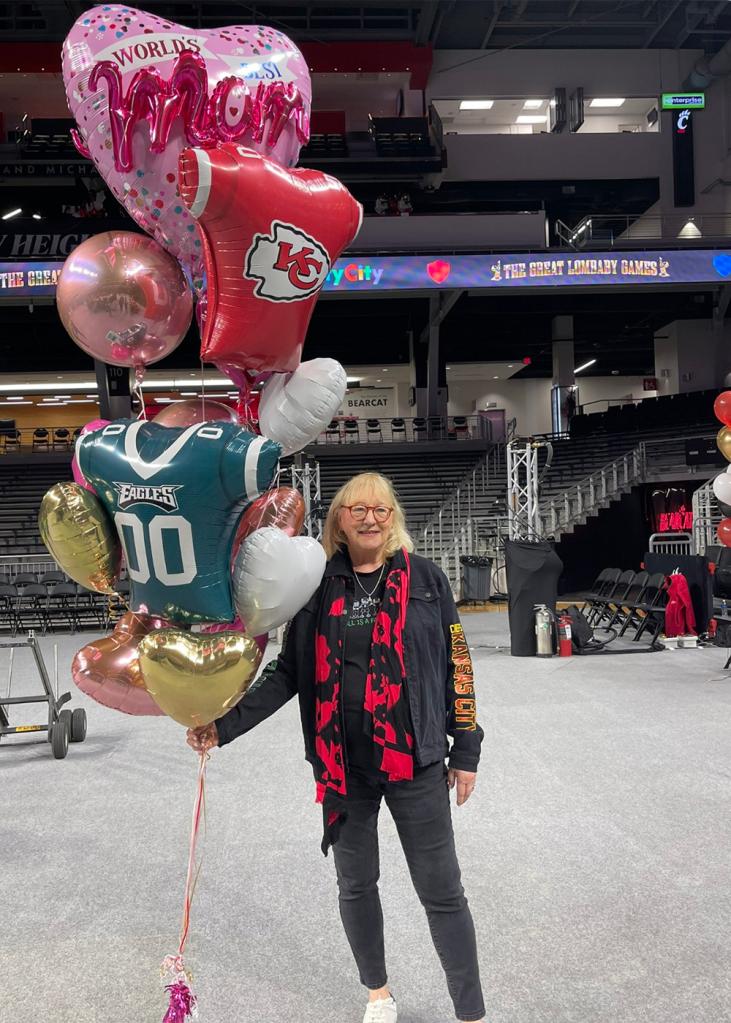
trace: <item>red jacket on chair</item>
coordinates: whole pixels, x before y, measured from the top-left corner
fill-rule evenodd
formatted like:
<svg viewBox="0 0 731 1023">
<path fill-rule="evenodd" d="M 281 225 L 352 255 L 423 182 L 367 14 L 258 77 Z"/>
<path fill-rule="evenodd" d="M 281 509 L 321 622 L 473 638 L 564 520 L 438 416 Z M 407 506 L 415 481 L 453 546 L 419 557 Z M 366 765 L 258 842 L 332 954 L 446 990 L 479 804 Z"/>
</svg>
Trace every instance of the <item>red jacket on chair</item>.
<svg viewBox="0 0 731 1023">
<path fill-rule="evenodd" d="M 674 573 L 667 578 L 665 585 L 668 592 L 668 601 L 665 611 L 665 635 L 671 637 L 691 634 L 695 634 L 695 617 L 688 584 L 685 576 L 679 573 Z"/>
</svg>

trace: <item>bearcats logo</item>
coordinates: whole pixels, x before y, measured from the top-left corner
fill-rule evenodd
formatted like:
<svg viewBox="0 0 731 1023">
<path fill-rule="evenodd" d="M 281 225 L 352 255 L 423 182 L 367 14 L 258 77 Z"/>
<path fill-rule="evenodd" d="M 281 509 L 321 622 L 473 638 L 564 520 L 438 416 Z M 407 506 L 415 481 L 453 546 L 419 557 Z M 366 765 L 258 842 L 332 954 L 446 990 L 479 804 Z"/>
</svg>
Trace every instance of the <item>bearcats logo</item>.
<svg viewBox="0 0 731 1023">
<path fill-rule="evenodd" d="M 245 258 L 244 277 L 258 281 L 254 291 L 256 297 L 278 302 L 288 302 L 306 299 L 318 291 L 322 286 L 330 270 L 330 258 L 321 244 L 294 226 L 273 220 L 270 230 L 271 234 L 256 234 Z"/>
</svg>

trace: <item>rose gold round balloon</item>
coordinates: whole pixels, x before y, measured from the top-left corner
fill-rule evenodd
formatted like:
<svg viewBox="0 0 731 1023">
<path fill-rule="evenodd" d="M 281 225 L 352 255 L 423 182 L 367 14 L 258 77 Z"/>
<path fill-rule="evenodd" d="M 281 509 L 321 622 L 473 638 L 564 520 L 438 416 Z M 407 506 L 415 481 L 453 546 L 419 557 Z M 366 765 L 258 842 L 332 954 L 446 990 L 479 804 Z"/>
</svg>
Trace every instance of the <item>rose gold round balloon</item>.
<svg viewBox="0 0 731 1023">
<path fill-rule="evenodd" d="M 58 282 L 56 294 L 57 305 L 63 324 L 74 341 L 88 354 L 109 364 L 140 369 L 165 357 L 178 346 L 190 325 L 193 304 L 191 291 L 178 263 L 150 238 L 133 232 L 106 232 L 88 239 L 76 248 L 64 263 Z"/>
<path fill-rule="evenodd" d="M 84 693 L 103 705 L 133 715 L 162 715 L 163 713 L 145 689 L 138 658 L 138 643 L 151 632 L 171 627 L 172 623 L 163 618 L 128 611 L 121 617 L 111 635 L 95 641 L 78 651 L 72 664 L 72 675 L 76 684 Z"/>
<path fill-rule="evenodd" d="M 232 550 L 232 558 L 235 558 L 241 543 L 255 530 L 264 527 L 277 527 L 291 536 L 297 536 L 301 532 L 305 515 L 305 504 L 301 495 L 295 488 L 281 487 L 266 492 L 254 501 L 247 509 L 239 522 Z"/>
<path fill-rule="evenodd" d="M 219 402 L 200 398 L 172 402 L 155 415 L 153 421 L 167 427 L 185 427 L 208 421 L 217 421 L 238 422 L 235 410 Z"/>
</svg>

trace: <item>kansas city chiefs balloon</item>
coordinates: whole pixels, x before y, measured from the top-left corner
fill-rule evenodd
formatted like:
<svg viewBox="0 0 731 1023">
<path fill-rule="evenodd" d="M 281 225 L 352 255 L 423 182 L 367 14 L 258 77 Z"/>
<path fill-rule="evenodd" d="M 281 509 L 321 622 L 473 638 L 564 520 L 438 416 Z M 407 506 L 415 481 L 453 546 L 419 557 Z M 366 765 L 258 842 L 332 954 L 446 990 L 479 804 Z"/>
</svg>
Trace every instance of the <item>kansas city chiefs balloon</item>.
<svg viewBox="0 0 731 1023">
<path fill-rule="evenodd" d="M 337 179 L 315 170 L 288 170 L 256 152 L 230 142 L 211 150 L 190 147 L 182 152 L 178 171 L 181 198 L 200 227 L 208 285 L 208 305 L 202 333 L 201 359 L 253 371 L 291 372 L 297 368 L 314 304 L 335 259 L 355 237 L 362 221 L 362 207 Z"/>
</svg>

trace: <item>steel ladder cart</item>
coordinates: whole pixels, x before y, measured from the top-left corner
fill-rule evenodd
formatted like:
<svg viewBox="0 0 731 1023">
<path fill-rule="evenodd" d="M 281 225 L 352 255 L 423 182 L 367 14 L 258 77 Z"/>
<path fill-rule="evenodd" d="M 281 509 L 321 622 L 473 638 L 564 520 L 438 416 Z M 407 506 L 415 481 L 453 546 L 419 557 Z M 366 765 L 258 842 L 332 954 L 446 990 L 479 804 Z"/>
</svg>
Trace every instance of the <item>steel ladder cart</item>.
<svg viewBox="0 0 731 1023">
<path fill-rule="evenodd" d="M 86 711 L 82 708 L 60 709 L 72 699 L 70 691 L 58 696 L 58 673 L 57 656 L 55 669 L 56 687 L 54 691 L 34 630 L 29 630 L 26 639 L 0 643 L 0 649 L 10 649 L 10 655 L 8 672 L 7 695 L 0 699 L 0 739 L 5 735 L 46 731 L 54 758 L 63 759 L 67 755 L 69 742 L 81 742 L 85 739 L 87 726 Z M 13 665 L 15 649 L 30 649 L 43 687 L 43 695 L 11 696 Z M 46 703 L 48 707 L 47 723 L 10 726 L 7 708 L 16 705 Z"/>
</svg>

